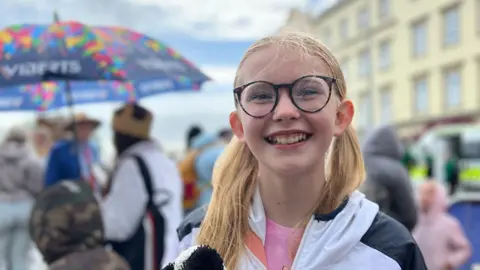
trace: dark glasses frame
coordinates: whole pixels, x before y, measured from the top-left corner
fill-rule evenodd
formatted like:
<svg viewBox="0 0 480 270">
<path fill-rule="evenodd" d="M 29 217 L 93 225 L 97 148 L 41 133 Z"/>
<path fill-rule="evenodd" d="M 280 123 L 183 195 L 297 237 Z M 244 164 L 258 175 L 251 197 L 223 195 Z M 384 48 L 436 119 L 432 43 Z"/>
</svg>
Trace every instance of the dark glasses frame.
<svg viewBox="0 0 480 270">
<path fill-rule="evenodd" d="M 315 75 L 307 75 L 299 78 L 292 82 L 293 83 L 275 84 L 262 80 L 250 82 L 238 87 L 233 90 L 235 98 L 237 102 L 245 113 L 250 116 L 254 118 L 262 118 L 273 112 L 277 106 L 279 101 L 279 89 L 283 88 L 287 88 L 289 92 L 289 96 L 292 103 L 298 109 L 303 112 L 308 113 L 316 113 L 322 110 L 329 102 L 331 98 L 332 86 L 337 86 L 337 79 L 325 76 Z M 296 103 L 293 97 L 293 89 L 296 84 L 307 78 L 318 78 L 322 79 L 327 83 L 329 90 L 328 96 L 327 100 L 323 106 L 317 110 L 311 111 L 303 109 Z M 241 100 L 241 94 L 247 87 L 257 83 L 262 83 L 270 85 L 274 89 L 275 93 L 275 100 L 271 110 L 267 113 L 263 115 L 259 116 L 255 116 L 249 113 L 243 106 Z M 334 87 L 337 89 L 336 91 L 338 92 L 338 87 Z"/>
</svg>

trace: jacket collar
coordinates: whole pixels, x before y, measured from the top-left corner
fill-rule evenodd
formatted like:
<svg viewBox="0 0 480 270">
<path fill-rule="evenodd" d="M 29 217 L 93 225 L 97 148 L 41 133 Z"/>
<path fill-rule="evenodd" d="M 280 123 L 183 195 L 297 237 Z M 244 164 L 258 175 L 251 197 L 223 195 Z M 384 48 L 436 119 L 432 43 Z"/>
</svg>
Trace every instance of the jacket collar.
<svg viewBox="0 0 480 270">
<path fill-rule="evenodd" d="M 252 231 L 261 239 L 264 245 L 265 240 L 266 230 L 266 217 L 259 189 L 257 188 L 254 195 L 252 204 L 250 209 L 249 218 L 249 224 Z M 350 201 L 348 196 L 339 206 L 330 213 L 322 214 L 315 214 L 313 217 L 315 221 L 322 222 L 326 222 L 330 221 L 334 219 L 343 211 Z M 356 192 L 360 194 L 362 193 Z"/>
</svg>

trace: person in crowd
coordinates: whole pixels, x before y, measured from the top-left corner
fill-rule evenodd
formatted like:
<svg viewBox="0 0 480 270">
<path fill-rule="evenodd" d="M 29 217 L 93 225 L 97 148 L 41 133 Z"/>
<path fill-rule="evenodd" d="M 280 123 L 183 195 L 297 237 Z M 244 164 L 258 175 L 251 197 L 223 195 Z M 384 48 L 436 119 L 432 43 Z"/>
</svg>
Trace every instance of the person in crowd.
<svg viewBox="0 0 480 270">
<path fill-rule="evenodd" d="M 416 160 L 412 153 L 412 142 L 408 140 L 403 140 L 405 141 L 401 144 L 404 145 L 405 150 L 403 153 L 401 161 L 405 168 L 409 171 L 417 165 L 417 161 Z"/>
<path fill-rule="evenodd" d="M 36 128 L 45 128 L 49 130 L 52 135 L 52 139 L 54 143 L 55 142 L 66 139 L 68 137 L 66 133 L 70 133 L 65 128 L 69 123 L 69 121 L 63 116 L 54 116 L 52 117 L 38 116 L 36 120 L 36 125 L 35 123 Z"/>
<path fill-rule="evenodd" d="M 44 126 L 38 126 L 33 130 L 32 135 L 32 145 L 35 152 L 38 157 L 42 160 L 46 160 L 53 144 L 53 137 L 50 129 Z"/>
<path fill-rule="evenodd" d="M 0 145 L 0 262 L 5 262 L 7 270 L 22 270 L 27 269 L 29 264 L 28 255 L 31 245 L 31 240 L 28 233 L 28 220 L 35 198 L 41 191 L 43 187 L 43 167 L 41 162 L 35 156 L 34 152 L 27 147 L 27 134 L 23 129 L 16 127 L 10 130 L 3 141 Z"/>
<path fill-rule="evenodd" d="M 233 132 L 232 131 L 230 128 L 226 128 L 224 129 L 223 129 L 219 132 L 219 136 L 221 140 L 225 142 L 227 145 L 230 142 L 233 136 Z"/>
<path fill-rule="evenodd" d="M 87 181 L 95 192 L 99 193 L 100 189 L 92 170 L 93 165 L 100 160 L 98 147 L 90 140 L 92 133 L 101 125 L 100 121 L 93 119 L 82 113 L 78 113 L 74 118 L 69 125 L 67 125 L 66 130 L 73 131 L 75 135 L 73 139 L 63 140 L 57 142 L 51 150 L 47 164 L 45 179 L 45 186 L 51 186 L 63 179 L 70 179 L 83 180 Z"/>
<path fill-rule="evenodd" d="M 185 250 L 194 245 L 207 245 L 216 250 L 224 260 L 227 269 L 325 269 L 393 270 L 397 269 L 422 270 L 426 269 L 421 253 L 408 230 L 395 220 L 380 212 L 376 204 L 366 199 L 362 193 L 356 191 L 364 179 L 363 159 L 356 134 L 351 124 L 354 113 L 353 102 L 347 98 L 345 81 L 338 62 L 326 47 L 312 35 L 299 33 L 283 33 L 256 41 L 247 51 L 237 70 L 233 93 L 237 109 L 230 114 L 230 124 L 235 136 L 217 161 L 213 174 L 213 195 L 209 207 L 193 210 L 178 229 L 180 242 L 179 251 Z"/>
<path fill-rule="evenodd" d="M 186 146 L 187 152 L 191 149 L 192 144 L 195 138 L 202 134 L 203 133 L 203 129 L 199 126 L 197 125 L 193 125 L 188 129 L 187 134 L 187 142 Z"/>
<path fill-rule="evenodd" d="M 101 203 L 106 236 L 113 249 L 127 261 L 132 269 L 139 270 L 154 270 L 174 258 L 178 241 L 176 237 L 176 229 L 183 217 L 182 202 L 182 182 L 175 164 L 160 149 L 157 143 L 151 139 L 150 133 L 153 120 L 153 116 L 151 112 L 137 104 L 127 104 L 114 113 L 113 120 L 114 144 L 118 155 L 117 162 Z"/>
<path fill-rule="evenodd" d="M 178 166 L 183 182 L 184 191 L 183 204 L 184 212 L 188 213 L 200 206 L 201 206 L 209 202 L 212 190 L 211 181 L 212 173 L 215 162 L 225 146 L 225 142 L 219 138 L 217 134 L 203 133 L 194 139 L 186 156 L 179 162 Z"/>
<path fill-rule="evenodd" d="M 463 264 L 467 262 L 471 255 L 471 246 L 463 231 L 462 227 L 458 220 L 447 212 L 448 202 L 447 193 L 444 187 L 437 181 L 429 181 L 424 183 L 420 186 L 419 195 L 420 211 L 419 222 L 413 231 L 413 235 L 423 254 L 429 270 L 448 270 L 459 269 Z"/>
<path fill-rule="evenodd" d="M 449 195 L 454 195 L 457 190 L 457 188 L 459 184 L 459 167 L 458 160 L 457 156 L 453 153 L 449 152 L 448 155 L 447 159 L 444 166 L 445 176 L 446 183 L 449 185 Z"/>
<path fill-rule="evenodd" d="M 417 220 L 417 209 L 415 203 L 415 198 L 413 188 L 407 171 L 401 161 L 403 154 L 401 143 L 392 127 L 385 126 L 377 129 L 366 139 L 363 150 L 364 162 L 367 174 L 366 181 L 362 188 L 367 198 L 375 202 L 379 205 L 381 211 L 392 217 L 404 225 L 410 232 L 414 227 Z"/>
<path fill-rule="evenodd" d="M 107 250 L 104 246 L 104 230 L 99 205 L 90 187 L 87 182 L 66 180 L 49 187 L 40 195 L 35 204 L 29 222 L 30 234 L 50 270 L 79 270 L 83 269 L 96 270 L 130 270 L 127 263 L 115 252 Z"/>
<path fill-rule="evenodd" d="M 425 162 L 427 170 L 427 179 L 432 179 L 434 176 L 434 158 L 432 153 L 431 150 L 426 147 L 425 148 L 424 152 L 425 154 Z"/>
<path fill-rule="evenodd" d="M 213 134 L 209 135 L 203 135 L 198 137 L 193 143 L 193 148 L 199 150 L 196 156 L 194 165 L 197 179 L 197 186 L 199 190 L 199 194 L 198 198 L 196 202 L 196 208 L 203 206 L 209 203 L 212 195 L 213 190 L 211 180 L 212 182 L 212 175 L 214 167 L 216 161 L 223 151 L 225 147 L 225 141 L 221 139 L 220 140 Z"/>
</svg>

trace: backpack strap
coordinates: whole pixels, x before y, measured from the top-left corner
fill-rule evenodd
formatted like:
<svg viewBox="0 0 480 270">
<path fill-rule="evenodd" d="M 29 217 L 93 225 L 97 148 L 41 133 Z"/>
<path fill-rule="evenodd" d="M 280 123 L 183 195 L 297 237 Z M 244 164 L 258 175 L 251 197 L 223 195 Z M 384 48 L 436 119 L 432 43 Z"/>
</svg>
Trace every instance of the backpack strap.
<svg viewBox="0 0 480 270">
<path fill-rule="evenodd" d="M 154 194 L 152 181 L 150 173 L 147 166 L 145 162 L 140 156 L 136 155 L 132 155 L 132 156 L 136 161 L 139 167 L 142 177 L 148 196 L 148 204 L 154 205 L 153 204 L 153 198 Z"/>
<path fill-rule="evenodd" d="M 132 156 L 136 161 L 139 167 L 145 187 L 147 191 L 148 197 L 148 205 L 152 205 L 151 206 L 156 208 L 158 207 L 162 207 L 170 203 L 171 200 L 173 196 L 169 190 L 165 189 L 154 190 L 153 184 L 150 172 L 143 158 L 138 155 L 132 155 Z M 161 202 L 154 203 L 154 196 L 155 192 L 157 194 L 161 194 L 161 193 L 165 194 L 166 198 Z"/>
</svg>

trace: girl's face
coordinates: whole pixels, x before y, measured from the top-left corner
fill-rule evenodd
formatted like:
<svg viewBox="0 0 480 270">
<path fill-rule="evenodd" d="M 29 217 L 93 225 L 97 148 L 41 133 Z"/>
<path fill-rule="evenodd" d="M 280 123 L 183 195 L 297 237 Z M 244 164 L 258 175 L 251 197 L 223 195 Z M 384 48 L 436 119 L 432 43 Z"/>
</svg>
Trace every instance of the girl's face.
<svg viewBox="0 0 480 270">
<path fill-rule="evenodd" d="M 321 111 L 314 113 L 303 112 L 294 105 L 289 95 L 289 88 L 279 88 L 278 104 L 272 112 L 261 118 L 255 118 L 248 115 L 240 108 L 230 115 L 230 123 L 233 131 L 238 138 L 246 143 L 259 162 L 260 166 L 278 174 L 297 175 L 319 170 L 323 173 L 326 153 L 334 136 L 340 135 L 348 126 L 351 122 L 354 112 L 352 101 L 345 100 L 340 102 L 334 86 L 331 91 L 331 97 L 327 104 Z M 315 75 L 333 77 L 326 64 L 318 57 L 303 55 L 295 50 L 282 47 L 278 45 L 270 45 L 255 52 L 246 59 L 239 71 L 239 77 L 242 84 L 258 81 L 264 81 L 274 84 L 287 84 L 307 75 Z"/>
</svg>

